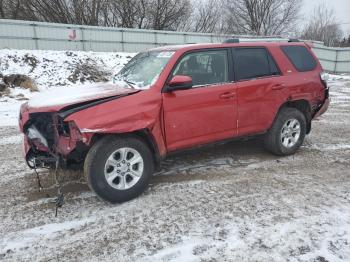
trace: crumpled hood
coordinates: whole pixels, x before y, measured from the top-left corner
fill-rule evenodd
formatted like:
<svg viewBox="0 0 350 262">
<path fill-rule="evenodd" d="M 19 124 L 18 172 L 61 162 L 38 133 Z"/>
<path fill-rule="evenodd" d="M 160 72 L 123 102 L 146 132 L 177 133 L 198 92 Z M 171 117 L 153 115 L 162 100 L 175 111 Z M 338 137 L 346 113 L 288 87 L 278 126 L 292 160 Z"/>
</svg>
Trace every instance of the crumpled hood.
<svg viewBox="0 0 350 262">
<path fill-rule="evenodd" d="M 126 94 L 131 93 L 138 92 L 139 90 L 128 88 L 121 87 L 118 85 L 111 83 L 102 83 L 98 84 L 90 84 L 79 86 L 54 88 L 54 89 L 42 92 L 32 98 L 28 102 L 28 107 L 33 111 L 57 111 L 67 106 L 84 102 L 105 98 Z"/>
</svg>

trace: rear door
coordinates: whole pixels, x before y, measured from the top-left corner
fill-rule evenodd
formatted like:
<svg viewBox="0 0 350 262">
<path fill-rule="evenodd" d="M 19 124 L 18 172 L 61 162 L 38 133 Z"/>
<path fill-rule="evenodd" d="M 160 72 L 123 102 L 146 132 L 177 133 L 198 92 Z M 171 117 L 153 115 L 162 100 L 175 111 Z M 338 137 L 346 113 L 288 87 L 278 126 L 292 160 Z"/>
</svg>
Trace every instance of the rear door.
<svg viewBox="0 0 350 262">
<path fill-rule="evenodd" d="M 285 94 L 284 90 L 286 86 L 280 71 L 272 56 L 266 48 L 262 47 L 241 47 L 233 49 L 233 58 L 235 77 L 237 83 L 238 135 L 242 136 L 244 135 L 258 133 L 264 131 L 269 128 L 275 117 L 276 111 L 281 104 L 285 99 Z"/>
<path fill-rule="evenodd" d="M 229 49 L 210 49 L 203 51 L 197 51 L 185 54 L 178 62 L 173 71 L 172 76 L 177 75 L 186 75 L 192 77 L 193 81 L 193 88 L 188 90 L 180 90 L 169 93 L 163 93 L 164 126 L 165 130 L 167 148 L 170 151 L 202 144 L 234 136 L 237 134 L 237 127 L 236 88 L 233 82 L 232 65 L 232 57 L 229 57 Z"/>
</svg>

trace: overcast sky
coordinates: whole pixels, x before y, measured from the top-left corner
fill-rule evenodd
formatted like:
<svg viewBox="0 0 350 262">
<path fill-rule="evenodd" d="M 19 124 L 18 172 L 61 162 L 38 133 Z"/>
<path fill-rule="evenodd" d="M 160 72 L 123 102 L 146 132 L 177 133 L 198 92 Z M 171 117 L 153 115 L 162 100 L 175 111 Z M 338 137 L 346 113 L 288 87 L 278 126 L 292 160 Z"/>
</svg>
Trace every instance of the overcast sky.
<svg viewBox="0 0 350 262">
<path fill-rule="evenodd" d="M 318 4 L 324 3 L 327 5 L 325 6 L 333 7 L 335 11 L 335 15 L 337 16 L 337 20 L 338 20 L 342 23 L 348 23 L 346 24 L 341 25 L 345 35 L 349 35 L 350 33 L 350 0 L 303 0 L 303 8 L 302 13 L 304 14 L 304 18 L 306 19 L 312 14 L 313 10 Z"/>
</svg>

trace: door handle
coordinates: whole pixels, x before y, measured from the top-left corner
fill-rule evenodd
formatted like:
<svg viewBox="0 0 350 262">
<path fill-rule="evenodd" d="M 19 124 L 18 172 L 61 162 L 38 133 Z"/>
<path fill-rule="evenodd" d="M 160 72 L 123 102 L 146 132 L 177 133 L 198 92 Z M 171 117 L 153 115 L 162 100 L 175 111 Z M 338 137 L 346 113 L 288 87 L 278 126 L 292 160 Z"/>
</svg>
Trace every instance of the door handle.
<svg viewBox="0 0 350 262">
<path fill-rule="evenodd" d="M 234 97 L 235 95 L 235 93 L 229 92 L 225 93 L 224 93 L 220 95 L 220 98 L 223 99 L 229 99 Z"/>
<path fill-rule="evenodd" d="M 272 90 L 280 90 L 286 87 L 285 84 L 277 84 L 273 86 L 272 85 Z"/>
</svg>

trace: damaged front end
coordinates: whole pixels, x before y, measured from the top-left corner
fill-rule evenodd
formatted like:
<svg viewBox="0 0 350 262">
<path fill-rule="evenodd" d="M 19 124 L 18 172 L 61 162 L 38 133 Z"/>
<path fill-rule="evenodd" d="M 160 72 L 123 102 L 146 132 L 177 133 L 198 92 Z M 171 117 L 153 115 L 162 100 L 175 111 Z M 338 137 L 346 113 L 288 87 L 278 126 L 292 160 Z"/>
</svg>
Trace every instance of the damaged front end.
<svg viewBox="0 0 350 262">
<path fill-rule="evenodd" d="M 22 127 L 22 131 L 24 135 L 24 151 L 26 162 L 30 168 L 47 167 L 54 167 L 58 160 L 61 167 L 65 167 L 71 164 L 77 164 L 82 162 L 88 150 L 88 143 L 89 139 L 88 134 L 82 134 L 73 121 L 69 122 L 65 122 L 57 112 L 41 112 L 28 114 L 27 120 Z M 24 117 L 21 115 L 20 119 Z"/>
</svg>

